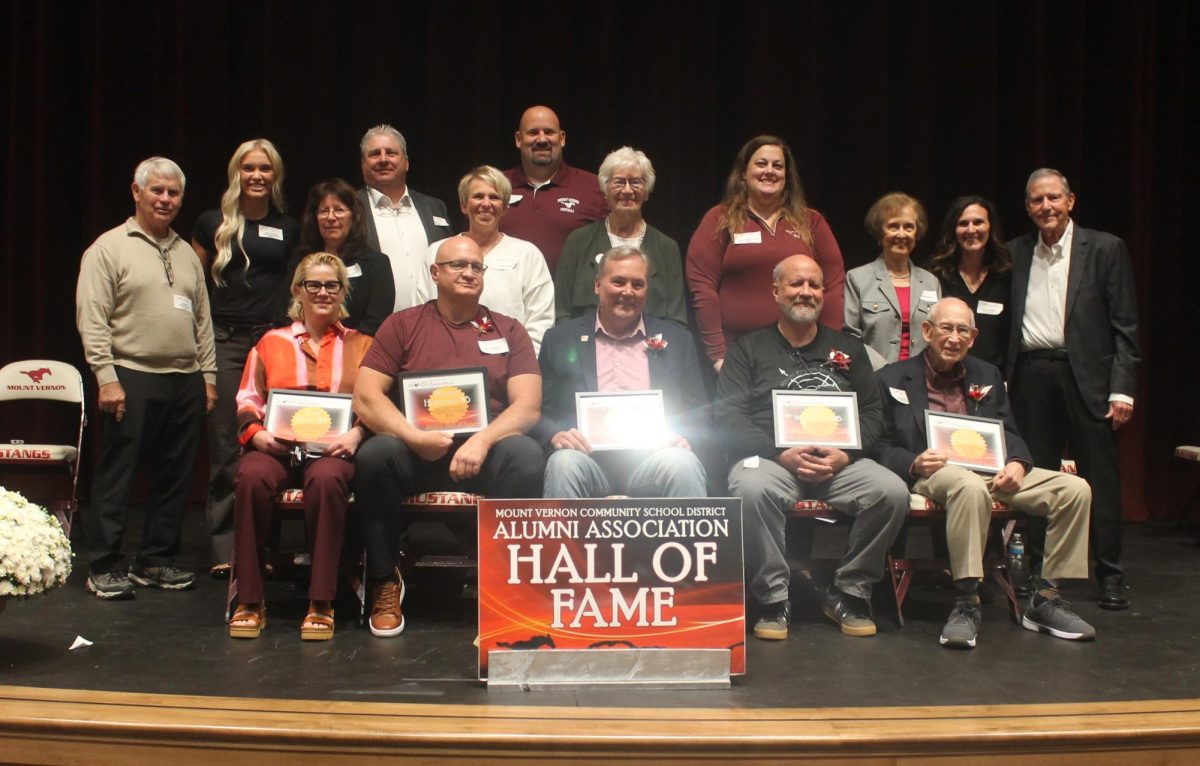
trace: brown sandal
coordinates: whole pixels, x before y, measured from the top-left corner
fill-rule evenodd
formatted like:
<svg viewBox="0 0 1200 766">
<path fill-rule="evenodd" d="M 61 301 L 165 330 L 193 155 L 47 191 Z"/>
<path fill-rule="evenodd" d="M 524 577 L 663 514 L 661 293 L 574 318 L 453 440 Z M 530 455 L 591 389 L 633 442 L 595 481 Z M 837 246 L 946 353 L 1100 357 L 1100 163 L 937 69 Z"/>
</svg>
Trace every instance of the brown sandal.
<svg viewBox="0 0 1200 766">
<path fill-rule="evenodd" d="M 322 609 L 317 607 L 315 602 L 310 602 L 309 612 L 302 623 L 300 631 L 302 640 L 308 641 L 323 640 L 328 640 L 333 637 L 335 624 L 334 617 L 334 610 L 328 604 Z"/>
<path fill-rule="evenodd" d="M 256 605 L 239 604 L 230 620 L 229 627 L 229 634 L 231 638 L 258 639 L 266 625 L 266 611 L 265 604 L 260 603 Z M 235 625 L 236 622 L 247 623 L 243 625 Z"/>
</svg>

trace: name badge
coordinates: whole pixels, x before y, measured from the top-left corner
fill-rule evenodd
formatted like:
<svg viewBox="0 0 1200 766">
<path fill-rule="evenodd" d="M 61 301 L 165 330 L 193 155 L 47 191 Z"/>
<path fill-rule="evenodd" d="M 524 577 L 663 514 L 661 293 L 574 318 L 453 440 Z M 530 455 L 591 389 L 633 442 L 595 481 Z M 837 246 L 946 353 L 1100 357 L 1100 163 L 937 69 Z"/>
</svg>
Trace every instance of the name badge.
<svg viewBox="0 0 1200 766">
<path fill-rule="evenodd" d="M 185 296 L 177 294 L 173 294 L 173 303 L 175 308 L 190 313 L 193 311 L 193 305 L 191 299 Z"/>
<path fill-rule="evenodd" d="M 432 219 L 435 226 L 444 227 L 449 227 L 449 224 L 446 218 L 434 215 Z"/>
<path fill-rule="evenodd" d="M 597 253 L 594 257 L 594 261 L 596 264 L 600 264 L 599 263 L 603 257 L 604 253 Z"/>
<path fill-rule="evenodd" d="M 479 350 L 485 354 L 493 355 L 507 353 L 510 351 L 505 337 L 491 340 L 482 340 L 478 341 Z"/>
<path fill-rule="evenodd" d="M 892 387 L 889 387 L 889 392 L 895 400 L 906 405 L 910 404 L 907 394 L 904 390 Z"/>
<path fill-rule="evenodd" d="M 980 300 L 978 303 L 976 310 L 978 314 L 985 315 L 999 315 L 1003 312 L 1004 304 L 995 302 Z"/>
<path fill-rule="evenodd" d="M 355 264 L 348 266 L 346 270 L 348 278 L 353 278 L 362 276 L 362 270 L 360 264 L 356 263 Z"/>
<path fill-rule="evenodd" d="M 743 460 L 743 467 L 748 468 L 758 468 L 760 463 L 760 458 L 756 455 L 747 458 Z"/>
<path fill-rule="evenodd" d="M 515 269 L 517 264 L 516 260 L 511 258 L 503 258 L 505 259 L 489 260 L 488 265 L 489 270 L 490 269 L 505 271 Z"/>
<path fill-rule="evenodd" d="M 518 194 L 511 194 L 509 201 L 510 206 L 514 205 L 518 203 L 522 200 L 524 195 Z"/>
<path fill-rule="evenodd" d="M 259 224 L 258 229 L 258 236 L 263 239 L 271 239 L 279 241 L 283 241 L 283 232 L 281 228 L 271 226 L 262 224 Z"/>
<path fill-rule="evenodd" d="M 753 231 L 751 232 L 741 232 L 733 234 L 733 244 L 737 245 L 748 244 L 762 244 L 762 233 L 759 231 Z"/>
<path fill-rule="evenodd" d="M 922 302 L 936 303 L 939 300 L 938 295 L 936 290 L 926 290 L 921 293 L 920 300 Z"/>
</svg>

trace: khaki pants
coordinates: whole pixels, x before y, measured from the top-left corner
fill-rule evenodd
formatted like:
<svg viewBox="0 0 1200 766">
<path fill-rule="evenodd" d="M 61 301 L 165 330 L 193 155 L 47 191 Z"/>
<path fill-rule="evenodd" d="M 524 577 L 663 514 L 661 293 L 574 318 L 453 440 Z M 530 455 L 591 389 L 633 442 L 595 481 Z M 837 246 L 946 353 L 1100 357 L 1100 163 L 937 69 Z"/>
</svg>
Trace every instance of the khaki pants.
<svg viewBox="0 0 1200 766">
<path fill-rule="evenodd" d="M 946 507 L 946 525 L 952 576 L 956 579 L 983 578 L 983 553 L 990 524 L 993 497 L 1007 504 L 1011 509 L 1047 519 L 1046 552 L 1041 575 L 1048 579 L 1088 577 L 1088 533 L 1091 501 L 1091 490 L 1087 482 L 1076 476 L 1032 467 L 1015 494 L 992 493 L 992 479 L 958 466 L 947 465 L 929 477 L 918 480 L 913 487 L 914 491 Z"/>
</svg>

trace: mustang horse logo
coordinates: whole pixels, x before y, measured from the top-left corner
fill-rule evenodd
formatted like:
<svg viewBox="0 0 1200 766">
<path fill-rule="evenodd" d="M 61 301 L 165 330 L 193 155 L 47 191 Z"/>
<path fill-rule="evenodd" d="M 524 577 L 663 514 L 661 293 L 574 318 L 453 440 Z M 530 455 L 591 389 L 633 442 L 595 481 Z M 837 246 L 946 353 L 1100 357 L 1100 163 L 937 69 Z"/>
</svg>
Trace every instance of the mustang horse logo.
<svg viewBox="0 0 1200 766">
<path fill-rule="evenodd" d="M 29 371 L 19 371 L 23 374 L 29 377 L 33 383 L 38 384 L 42 382 L 44 377 L 53 373 L 49 368 L 41 368 Z"/>
</svg>

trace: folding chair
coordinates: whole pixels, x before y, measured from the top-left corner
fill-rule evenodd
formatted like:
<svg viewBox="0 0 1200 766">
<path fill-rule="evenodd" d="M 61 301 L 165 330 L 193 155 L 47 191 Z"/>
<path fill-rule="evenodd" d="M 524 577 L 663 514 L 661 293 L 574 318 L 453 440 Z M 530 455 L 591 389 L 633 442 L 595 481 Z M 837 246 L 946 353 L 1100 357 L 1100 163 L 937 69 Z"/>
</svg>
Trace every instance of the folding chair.
<svg viewBox="0 0 1200 766">
<path fill-rule="evenodd" d="M 76 368 L 63 362 L 43 359 L 33 359 L 10 363 L 0 369 L 0 404 L 4 412 L 0 437 L 0 483 L 16 490 L 16 486 L 8 483 L 11 474 L 42 474 L 63 469 L 70 475 L 70 491 L 67 497 L 40 497 L 40 492 L 30 493 L 30 499 L 44 504 L 55 513 L 68 537 L 77 511 L 77 491 L 83 431 L 86 420 L 82 377 Z M 12 404 L 19 400 L 43 400 L 70 404 L 70 422 L 73 426 L 70 443 L 42 443 L 41 439 L 49 430 L 38 416 L 44 414 L 51 425 L 62 425 L 65 407 L 55 404 L 44 408 L 55 412 L 32 412 L 27 404 Z M 62 426 L 61 441 L 67 441 L 66 427 Z M 75 406 L 78 410 L 77 422 L 73 414 Z"/>
</svg>

